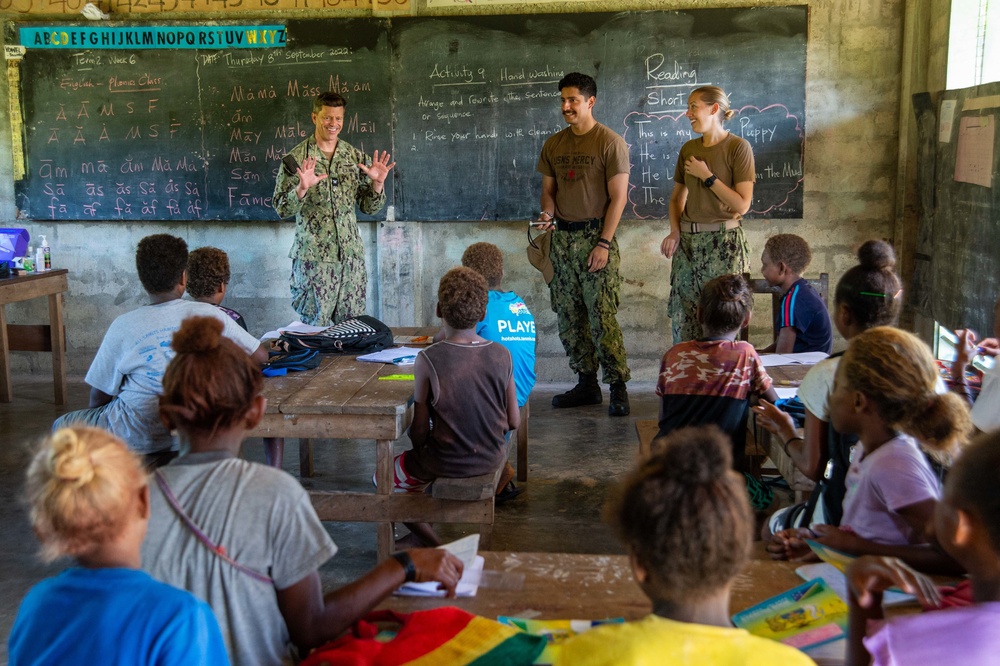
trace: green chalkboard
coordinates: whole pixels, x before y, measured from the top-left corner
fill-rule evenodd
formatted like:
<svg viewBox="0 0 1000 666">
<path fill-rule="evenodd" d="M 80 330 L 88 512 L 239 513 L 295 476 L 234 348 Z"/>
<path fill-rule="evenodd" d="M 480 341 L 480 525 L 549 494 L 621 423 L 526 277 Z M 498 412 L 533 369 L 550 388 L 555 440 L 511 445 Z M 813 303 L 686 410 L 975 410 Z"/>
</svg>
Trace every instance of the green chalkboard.
<svg viewBox="0 0 1000 666">
<path fill-rule="evenodd" d="M 592 74 L 598 82 L 597 119 L 625 137 L 632 161 L 627 219 L 666 218 L 678 149 L 692 135 L 684 111 L 687 95 L 697 85 L 716 84 L 728 90 L 737 114 L 728 127 L 748 140 L 755 150 L 757 181 L 750 217 L 799 218 L 802 214 L 807 10 L 806 6 L 517 16 L 281 21 L 287 44 L 267 49 L 241 48 L 240 43 L 214 48 L 126 50 L 28 48 L 19 66 L 26 176 L 16 183 L 17 206 L 24 216 L 37 219 L 276 220 L 269 201 L 282 154 L 311 133 L 311 97 L 321 90 L 338 90 L 349 100 L 344 139 L 367 152 L 391 149 L 397 164 L 387 188 L 396 220 L 517 220 L 536 214 L 541 180 L 534 167 L 545 139 L 563 128 L 557 81 L 570 70 Z M 21 24 L 8 23 L 7 44 L 17 43 Z"/>
</svg>

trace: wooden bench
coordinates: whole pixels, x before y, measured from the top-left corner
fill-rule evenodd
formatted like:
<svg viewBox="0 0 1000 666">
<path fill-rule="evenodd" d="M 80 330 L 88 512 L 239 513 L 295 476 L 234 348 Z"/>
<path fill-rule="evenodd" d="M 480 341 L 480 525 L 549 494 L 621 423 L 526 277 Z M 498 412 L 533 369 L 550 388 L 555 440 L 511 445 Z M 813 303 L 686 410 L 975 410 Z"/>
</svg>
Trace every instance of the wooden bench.
<svg viewBox="0 0 1000 666">
<path fill-rule="evenodd" d="M 635 427 L 639 443 L 639 459 L 644 459 L 650 455 L 652 442 L 655 438 L 659 430 L 658 420 L 635 420 Z"/>
<path fill-rule="evenodd" d="M 496 490 L 503 468 L 502 464 L 494 473 L 461 479 L 447 478 L 439 478 L 431 484 L 431 498 L 442 503 L 441 508 L 446 517 L 426 521 L 434 523 L 442 522 L 451 523 L 478 523 L 480 536 L 480 548 L 486 550 L 490 547 L 495 510 L 495 498 Z M 473 520 L 467 520 L 466 516 L 471 516 Z"/>
<path fill-rule="evenodd" d="M 528 442 L 529 418 L 530 414 L 529 403 L 526 403 L 520 410 L 520 423 L 519 427 L 512 436 L 516 444 L 516 477 L 518 482 L 526 482 L 528 477 Z M 308 439 L 299 439 L 299 448 L 300 474 L 301 478 L 309 478 L 313 476 L 314 472 L 313 447 L 312 442 Z"/>
</svg>

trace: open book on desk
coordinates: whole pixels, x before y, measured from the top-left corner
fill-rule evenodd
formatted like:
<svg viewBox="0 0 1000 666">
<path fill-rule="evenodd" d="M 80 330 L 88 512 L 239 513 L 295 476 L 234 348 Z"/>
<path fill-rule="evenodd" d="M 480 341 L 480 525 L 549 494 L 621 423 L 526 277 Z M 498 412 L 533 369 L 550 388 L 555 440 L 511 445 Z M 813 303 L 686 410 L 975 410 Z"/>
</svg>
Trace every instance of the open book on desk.
<svg viewBox="0 0 1000 666">
<path fill-rule="evenodd" d="M 813 365 L 827 358 L 828 354 L 821 352 L 803 352 L 801 353 L 777 354 L 761 354 L 760 357 L 763 365 L 766 367 L 788 365 Z"/>
</svg>

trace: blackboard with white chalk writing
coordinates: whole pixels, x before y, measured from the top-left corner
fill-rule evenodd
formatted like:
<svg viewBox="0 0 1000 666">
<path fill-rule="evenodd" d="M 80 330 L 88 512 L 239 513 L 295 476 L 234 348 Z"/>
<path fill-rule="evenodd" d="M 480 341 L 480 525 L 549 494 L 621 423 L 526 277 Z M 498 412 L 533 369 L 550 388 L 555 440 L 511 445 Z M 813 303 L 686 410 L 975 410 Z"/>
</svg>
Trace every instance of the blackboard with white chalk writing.
<svg viewBox="0 0 1000 666">
<path fill-rule="evenodd" d="M 807 7 L 790 7 L 597 14 L 420 19 L 395 22 L 391 32 L 395 94 L 394 145 L 401 165 L 396 183 L 396 206 L 403 219 L 524 219 L 537 215 L 541 182 L 535 166 L 545 139 L 566 126 L 561 117 L 558 81 L 566 72 L 579 71 L 595 76 L 598 88 L 594 117 L 623 136 L 630 147 L 631 167 L 629 199 L 624 215 L 628 219 L 667 218 L 675 164 L 682 144 L 695 136 L 685 115 L 688 94 L 699 85 L 720 85 L 729 93 L 736 115 L 727 125 L 732 132 L 747 139 L 755 150 L 757 181 L 751 217 L 800 218 L 802 214 L 802 164 L 805 129 L 804 109 Z"/>
<path fill-rule="evenodd" d="M 25 217 L 55 219 L 276 219 L 269 201 L 282 154 L 311 133 L 310 97 L 322 90 L 342 91 L 349 103 L 343 138 L 366 151 L 390 149 L 397 163 L 388 192 L 396 220 L 518 220 L 536 215 L 542 179 L 534 168 L 544 140 L 563 128 L 557 82 L 566 72 L 579 71 L 593 75 L 599 84 L 595 117 L 626 138 L 632 163 L 626 219 L 666 219 L 677 154 L 683 142 L 695 137 L 684 114 L 688 93 L 699 85 L 718 84 L 728 91 L 737 114 L 727 127 L 750 142 L 755 150 L 757 181 L 750 217 L 801 218 L 807 12 L 806 6 L 653 12 L 291 21 L 265 27 L 283 32 L 262 45 L 263 26 L 199 24 L 166 36 L 135 35 L 133 47 L 93 45 L 102 37 L 52 29 L 35 39 L 79 41 L 64 48 L 26 43 L 24 29 L 10 23 L 7 43 L 28 47 L 19 68 L 25 175 L 17 184 L 18 205 Z M 123 31 L 138 24 L 109 24 Z"/>
<path fill-rule="evenodd" d="M 17 206 L 25 217 L 64 220 L 198 220 L 276 220 L 271 201 L 275 178 L 283 154 L 313 133 L 312 100 L 320 91 L 335 90 L 348 100 L 342 137 L 365 152 L 391 149 L 387 21 L 348 19 L 332 22 L 290 21 L 275 27 L 225 24 L 196 29 L 189 26 L 116 24 L 112 32 L 96 33 L 93 25 L 61 26 L 53 38 L 70 42 L 75 38 L 91 49 L 34 48 L 29 41 L 19 69 L 25 155 L 25 177 L 16 183 Z M 105 35 L 135 42 L 127 51 L 100 47 Z M 22 41 L 45 38 L 45 31 L 15 31 Z M 163 41 L 159 47 L 141 44 L 144 38 Z"/>
</svg>

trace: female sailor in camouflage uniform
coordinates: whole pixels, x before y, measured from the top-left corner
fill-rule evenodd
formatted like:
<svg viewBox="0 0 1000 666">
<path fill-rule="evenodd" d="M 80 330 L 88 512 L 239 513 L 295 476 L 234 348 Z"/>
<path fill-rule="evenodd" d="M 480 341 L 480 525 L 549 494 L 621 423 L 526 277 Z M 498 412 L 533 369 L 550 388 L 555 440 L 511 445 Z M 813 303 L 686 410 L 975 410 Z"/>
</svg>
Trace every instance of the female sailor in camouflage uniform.
<svg viewBox="0 0 1000 666">
<path fill-rule="evenodd" d="M 703 86 L 693 91 L 688 100 L 687 116 L 695 132 L 703 136 L 684 143 L 680 153 L 674 175 L 675 184 L 669 204 L 670 232 L 661 242 L 661 253 L 672 261 L 668 312 L 672 321 L 673 343 L 700 338 L 701 332 L 695 310 L 703 285 L 712 279 L 724 274 L 742 274 L 750 271 L 749 250 L 741 224 L 742 215 L 750 209 L 755 178 L 753 153 L 749 143 L 724 129 L 723 123 L 735 114 L 724 91 L 717 86 Z"/>
</svg>

